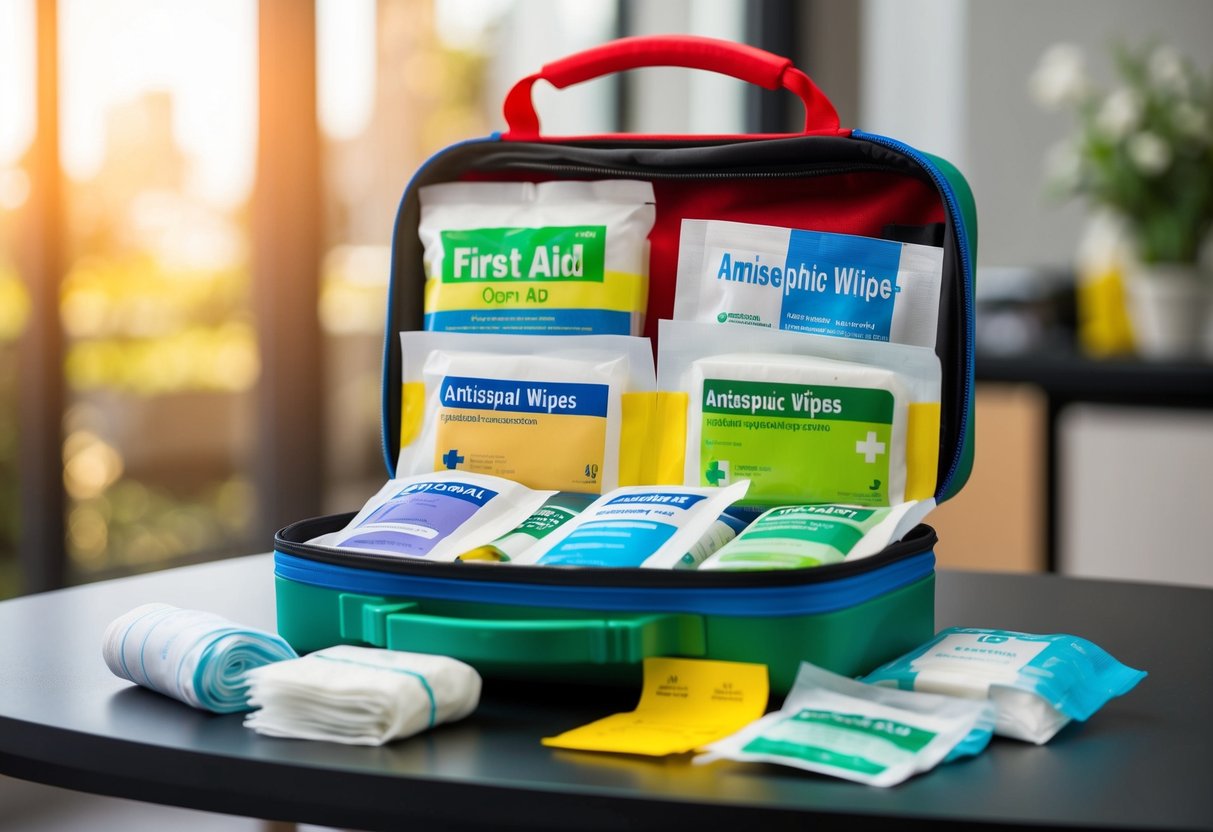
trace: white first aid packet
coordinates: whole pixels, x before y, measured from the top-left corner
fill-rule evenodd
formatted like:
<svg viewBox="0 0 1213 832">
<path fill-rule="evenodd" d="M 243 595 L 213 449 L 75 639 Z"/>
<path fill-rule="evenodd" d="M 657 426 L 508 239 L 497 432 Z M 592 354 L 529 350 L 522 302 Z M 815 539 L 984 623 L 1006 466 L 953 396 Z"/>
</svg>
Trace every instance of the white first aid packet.
<svg viewBox="0 0 1213 832">
<path fill-rule="evenodd" d="M 803 662 L 793 687 L 780 710 L 767 715 L 733 735 L 705 747 L 707 753 L 693 760 L 698 765 L 722 759 L 780 764 L 876 786 L 890 787 L 950 759 L 980 753 L 989 742 L 994 719 L 990 703 L 867 685 Z"/>
<path fill-rule="evenodd" d="M 1066 634 L 1037 635 L 996 629 L 951 627 L 944 630 L 925 645 L 876 669 L 863 680 L 870 683 L 992 701 L 997 710 L 996 734 L 1043 745 L 1072 720 L 1085 721 L 1111 699 L 1129 692 L 1148 674 L 1124 665 L 1092 641 Z"/>
<path fill-rule="evenodd" d="M 343 529 L 311 539 L 307 543 L 350 551 L 359 551 L 438 561 L 455 561 L 461 553 L 487 543 L 517 526 L 556 492 L 536 491 L 508 479 L 461 471 L 438 471 L 389 480 Z"/>
<path fill-rule="evenodd" d="M 250 704 L 258 709 L 246 718 L 244 725 L 267 736 L 328 741 L 356 745 L 377 745 L 412 735 L 442 723 L 457 721 L 470 714 L 479 703 L 481 676 L 469 665 L 449 657 L 344 645 L 314 652 L 302 658 L 269 666 L 250 672 Z"/>
<path fill-rule="evenodd" d="M 576 517 L 523 553 L 515 562 L 554 566 L 631 567 L 666 569 L 685 568 L 706 557 L 735 530 L 720 519 L 725 509 L 744 497 L 749 484 L 744 480 L 723 488 L 705 488 L 670 485 L 625 486 L 603 495 Z"/>
<path fill-rule="evenodd" d="M 721 485 L 744 478 L 752 482 L 744 505 L 767 507 L 817 503 L 887 506 L 933 494 L 938 457 L 941 375 L 939 358 L 933 351 L 920 347 L 821 337 L 799 333 L 664 320 L 660 322 L 658 381 L 663 394 L 686 394 L 685 424 L 665 426 L 671 444 L 683 444 L 683 484 L 700 486 Z"/>
<path fill-rule="evenodd" d="M 598 494 L 614 488 L 621 478 L 626 397 L 633 393 L 651 393 L 656 387 L 650 340 L 631 336 L 566 336 L 470 335 L 461 332 L 402 332 L 402 438 L 397 473 L 406 476 L 445 468 L 510 478 L 533 488 Z"/>
<path fill-rule="evenodd" d="M 943 248 L 859 236 L 734 222 L 685 219 L 681 228 L 674 314 L 676 320 L 725 323 L 871 341 L 884 341 L 935 348 L 943 258 Z"/>
<path fill-rule="evenodd" d="M 641 334 L 648 298 L 649 233 L 655 221 L 653 184 L 636 180 L 594 181 L 504 182 L 455 182 L 422 187 L 419 191 L 420 210 L 419 235 L 424 246 L 425 286 L 425 329 L 437 331 L 541 335 Z"/>
</svg>

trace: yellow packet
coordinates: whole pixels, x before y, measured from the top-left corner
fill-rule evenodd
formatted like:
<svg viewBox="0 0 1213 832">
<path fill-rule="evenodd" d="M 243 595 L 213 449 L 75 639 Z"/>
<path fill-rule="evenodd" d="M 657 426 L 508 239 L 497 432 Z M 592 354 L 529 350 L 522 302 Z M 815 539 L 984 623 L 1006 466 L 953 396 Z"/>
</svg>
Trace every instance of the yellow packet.
<svg viewBox="0 0 1213 832">
<path fill-rule="evenodd" d="M 689 752 L 732 734 L 761 717 L 766 708 L 769 692 L 768 667 L 759 664 L 670 658 L 649 658 L 644 661 L 644 677 L 641 697 L 635 711 L 615 714 L 542 741 L 545 746 L 571 749 L 659 756 Z"/>
<path fill-rule="evenodd" d="M 644 421 L 648 410 L 623 406 L 631 394 L 654 395 L 655 382 L 650 341 L 631 336 L 534 336 L 415 331 L 401 333 L 403 395 L 401 448 L 396 475 L 403 476 L 445 470 L 468 471 L 511 479 L 535 489 L 600 494 L 617 487 L 628 466 L 622 439 L 644 433 L 626 426 L 629 414 Z"/>
</svg>

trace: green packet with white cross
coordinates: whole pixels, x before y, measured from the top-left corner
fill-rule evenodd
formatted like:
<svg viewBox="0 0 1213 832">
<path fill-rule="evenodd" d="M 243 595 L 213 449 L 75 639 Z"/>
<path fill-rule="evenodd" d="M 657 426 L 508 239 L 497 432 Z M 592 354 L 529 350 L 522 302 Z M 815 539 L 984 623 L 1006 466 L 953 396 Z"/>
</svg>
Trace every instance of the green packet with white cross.
<svg viewBox="0 0 1213 832">
<path fill-rule="evenodd" d="M 658 480 L 697 486 L 722 486 L 745 478 L 752 484 L 742 505 L 753 508 L 824 503 L 869 507 L 887 506 L 934 497 L 938 462 L 941 375 L 938 357 L 928 348 L 893 343 L 831 338 L 796 332 L 717 326 L 707 323 L 662 320 L 659 332 L 658 381 L 662 435 L 659 451 Z"/>
<path fill-rule="evenodd" d="M 807 568 L 856 560 L 878 553 L 917 526 L 936 505 L 933 497 L 886 507 L 865 507 L 824 504 L 776 507 L 763 513 L 730 541 L 707 558 L 697 567 L 702 571 L 733 571 Z"/>
</svg>

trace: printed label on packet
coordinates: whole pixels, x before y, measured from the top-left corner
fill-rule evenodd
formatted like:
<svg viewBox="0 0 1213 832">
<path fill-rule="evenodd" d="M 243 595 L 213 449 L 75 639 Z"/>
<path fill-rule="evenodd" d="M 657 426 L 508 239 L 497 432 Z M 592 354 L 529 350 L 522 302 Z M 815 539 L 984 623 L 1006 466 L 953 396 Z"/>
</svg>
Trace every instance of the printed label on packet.
<svg viewBox="0 0 1213 832">
<path fill-rule="evenodd" d="M 356 533 L 335 545 L 343 548 L 387 549 L 411 556 L 424 556 L 469 519 L 490 500 L 497 496 L 498 492 L 474 484 L 455 481 L 415 482 L 405 487 L 392 499 L 368 515 L 358 526 L 392 523 L 392 528 L 374 528 L 362 533 Z"/>
<path fill-rule="evenodd" d="M 546 565 L 572 564 L 617 567 L 638 567 L 654 552 L 660 549 L 682 526 L 678 519 L 707 497 L 702 495 L 679 493 L 655 493 L 627 494 L 612 499 L 594 512 L 595 521 L 584 523 L 547 553 L 539 562 Z"/>
<path fill-rule="evenodd" d="M 680 244 L 675 319 L 741 324 L 862 340 L 888 341 L 934 348 L 942 267 L 942 248 L 857 236 L 720 221 L 684 220 Z"/>
<path fill-rule="evenodd" d="M 705 378 L 703 384 L 699 485 L 718 486 L 743 478 L 753 482 L 746 502 L 770 504 L 807 502 L 805 495 L 814 495 L 822 501 L 843 502 L 877 506 L 888 504 L 889 463 L 894 417 L 894 396 L 888 390 Z"/>
<path fill-rule="evenodd" d="M 648 236 L 655 218 L 653 185 L 636 180 L 602 180 L 596 181 L 506 182 L 450 182 L 421 187 L 418 192 L 420 212 L 418 233 L 424 248 L 425 286 L 424 325 L 427 330 L 541 335 L 640 334 L 648 299 Z"/>
<path fill-rule="evenodd" d="M 743 752 L 803 759 L 821 765 L 868 775 L 877 775 L 896 765 L 902 765 L 911 760 L 936 737 L 936 733 L 889 719 L 879 719 L 863 715 L 812 709 L 803 709 L 772 724 L 742 748 Z"/>
<path fill-rule="evenodd" d="M 825 547 L 813 560 L 819 563 L 841 562 L 845 556 L 863 537 L 863 529 L 856 524 L 871 517 L 875 511 L 860 509 L 844 509 L 834 506 L 825 506 L 826 512 L 819 512 L 815 506 L 791 506 L 774 509 L 763 516 L 761 527 L 748 529 L 729 549 L 733 560 L 740 560 L 750 554 L 758 560 L 766 560 L 782 554 L 800 561 L 809 561 L 802 551 L 804 542 L 818 543 Z M 849 511 L 852 522 L 843 521 L 838 511 Z"/>
<path fill-rule="evenodd" d="M 644 677 L 641 697 L 635 711 L 616 714 L 542 741 L 545 746 L 573 749 L 658 756 L 688 752 L 733 733 L 761 716 L 766 707 L 769 694 L 768 672 L 765 665 L 731 662 L 661 658 L 646 658 L 644 662 Z"/>
<path fill-rule="evenodd" d="M 447 376 L 440 383 L 434 469 L 459 469 L 500 476 L 522 482 L 541 482 L 549 488 L 572 491 L 598 491 L 601 485 L 606 440 L 609 385 L 603 384 L 523 381 Z M 553 460 L 563 461 L 564 467 L 553 467 Z"/>
<path fill-rule="evenodd" d="M 949 670 L 974 676 L 987 686 L 991 684 L 1013 684 L 1019 677 L 1019 672 L 1049 646 L 1049 642 L 1014 639 L 995 634 L 967 633 L 953 633 L 942 638 L 926 653 L 910 664 L 912 670 L 947 674 Z"/>
<path fill-rule="evenodd" d="M 604 271 L 606 227 L 600 226 L 565 226 L 534 228 L 488 228 L 440 232 L 444 252 L 442 278 L 443 282 L 516 280 L 539 281 L 603 281 Z M 543 304 L 547 299 L 547 291 L 531 286 L 511 285 L 503 288 L 513 295 L 513 302 Z M 500 291 L 503 287 L 493 287 L 487 291 Z"/>
</svg>

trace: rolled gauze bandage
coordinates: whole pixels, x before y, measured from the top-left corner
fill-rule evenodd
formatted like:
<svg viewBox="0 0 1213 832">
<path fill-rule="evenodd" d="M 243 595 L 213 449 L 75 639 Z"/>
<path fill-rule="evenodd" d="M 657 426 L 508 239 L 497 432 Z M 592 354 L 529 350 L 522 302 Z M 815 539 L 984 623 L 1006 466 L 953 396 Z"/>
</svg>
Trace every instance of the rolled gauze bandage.
<svg viewBox="0 0 1213 832">
<path fill-rule="evenodd" d="M 195 707 L 219 713 L 229 713 L 248 710 L 248 683 L 244 675 L 251 669 L 298 656 L 294 650 L 278 635 L 235 624 L 214 613 L 182 609 L 163 603 L 153 603 L 138 607 L 119 617 L 108 626 L 103 639 L 103 654 L 106 664 L 115 675 Z"/>
<path fill-rule="evenodd" d="M 448 657 L 343 645 L 317 651 L 297 660 L 262 667 L 250 672 L 250 705 L 259 708 L 246 718 L 245 726 L 268 736 L 329 741 L 357 745 L 377 745 L 421 732 L 440 723 L 456 721 L 470 714 L 478 704 L 482 678 L 470 665 Z"/>
</svg>

